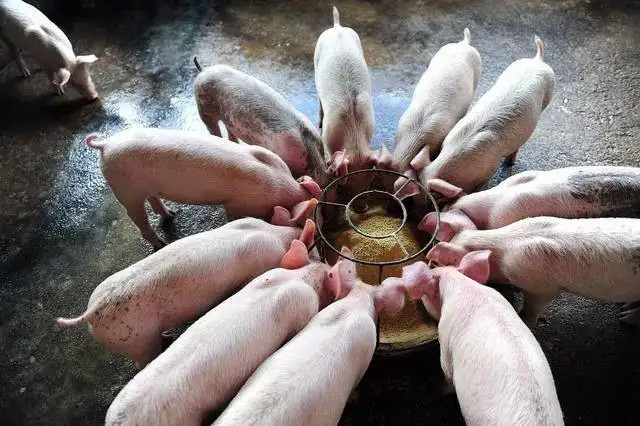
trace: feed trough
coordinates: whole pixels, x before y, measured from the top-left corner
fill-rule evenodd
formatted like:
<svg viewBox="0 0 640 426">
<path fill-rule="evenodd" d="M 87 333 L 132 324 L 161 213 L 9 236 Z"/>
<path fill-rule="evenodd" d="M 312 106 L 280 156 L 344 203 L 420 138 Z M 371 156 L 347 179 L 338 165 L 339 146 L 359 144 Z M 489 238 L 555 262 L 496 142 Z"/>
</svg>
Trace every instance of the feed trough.
<svg viewBox="0 0 640 426">
<path fill-rule="evenodd" d="M 332 265 L 340 256 L 355 262 L 359 278 L 368 284 L 379 285 L 385 278 L 393 276 L 399 277 L 403 266 L 423 259 L 426 252 L 433 246 L 439 227 L 439 211 L 435 197 L 418 181 L 394 171 L 373 168 L 355 171 L 336 179 L 324 188 L 313 214 L 314 220 L 318 225 L 318 237 L 316 244 L 322 259 Z M 396 316 L 381 316 L 378 321 L 377 355 L 398 355 L 430 347 L 437 343 L 437 326 L 420 301 L 414 302 L 408 299 L 405 308 Z M 436 231 L 432 236 L 417 229 L 420 218 L 412 213 L 411 203 L 417 202 L 421 210 L 430 209 L 437 213 Z M 340 194 L 342 184 L 355 177 L 360 181 L 368 182 L 364 190 L 356 194 Z M 416 196 L 403 199 L 400 195 L 408 184 L 416 184 L 420 191 Z M 407 180 L 394 193 L 384 189 L 399 177 Z M 351 249 L 351 255 L 340 253 L 343 245 Z"/>
</svg>

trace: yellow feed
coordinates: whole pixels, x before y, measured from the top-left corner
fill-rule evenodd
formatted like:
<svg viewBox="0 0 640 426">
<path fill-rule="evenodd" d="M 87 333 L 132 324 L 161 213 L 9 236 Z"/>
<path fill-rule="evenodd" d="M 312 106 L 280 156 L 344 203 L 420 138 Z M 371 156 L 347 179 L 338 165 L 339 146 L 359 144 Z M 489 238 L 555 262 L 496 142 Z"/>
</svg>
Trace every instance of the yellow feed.
<svg viewBox="0 0 640 426">
<path fill-rule="evenodd" d="M 397 349 L 410 347 L 425 342 L 435 340 L 437 336 L 437 325 L 416 302 L 408 300 L 404 309 L 397 316 L 389 316 L 381 315 L 380 320 L 380 343 L 384 344 Z M 345 231 L 338 232 L 333 235 L 334 246 L 338 248 L 344 246 L 349 247 L 356 259 L 372 261 L 389 261 L 403 259 L 406 255 L 397 243 L 394 237 L 381 238 L 377 239 L 364 236 L 359 234 L 345 223 L 341 228 L 349 228 Z M 385 235 L 396 230 L 401 224 L 401 218 L 384 216 L 384 211 L 379 207 L 360 215 L 351 212 L 351 219 L 363 232 L 378 236 Z M 416 237 L 416 228 L 409 224 L 405 224 L 397 236 L 409 254 L 413 254 L 420 250 L 421 246 Z M 359 277 L 365 282 L 372 285 L 378 285 L 380 267 L 356 264 Z M 397 265 L 385 266 L 382 270 L 381 280 L 390 277 L 400 277 L 403 266 L 421 260 L 419 255 L 418 259 Z"/>
</svg>

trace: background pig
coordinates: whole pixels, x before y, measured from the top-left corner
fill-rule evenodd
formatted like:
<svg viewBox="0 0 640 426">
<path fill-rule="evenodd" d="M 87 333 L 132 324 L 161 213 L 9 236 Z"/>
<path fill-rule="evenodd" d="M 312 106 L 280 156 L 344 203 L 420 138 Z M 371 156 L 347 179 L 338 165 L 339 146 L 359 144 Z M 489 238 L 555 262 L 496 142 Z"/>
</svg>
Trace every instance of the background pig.
<svg viewBox="0 0 640 426">
<path fill-rule="evenodd" d="M 262 363 L 214 424 L 219 425 L 243 425 L 256 424 L 279 425 L 337 425 L 348 398 L 368 368 L 376 346 L 376 319 L 379 312 L 397 312 L 403 307 L 405 299 L 404 290 L 393 283 L 394 279 L 386 280 L 381 287 L 373 287 L 356 280 L 355 268 L 352 262 L 341 260 L 341 277 L 350 281 L 348 285 L 353 288 L 347 296 L 320 311 L 303 330 L 284 346 Z"/>
<path fill-rule="evenodd" d="M 317 184 L 306 176 L 298 183 L 292 176 L 287 166 L 280 157 L 262 147 L 231 143 L 218 137 L 189 132 L 148 128 L 125 130 L 103 141 L 96 141 L 98 136 L 94 134 L 87 137 L 86 144 L 101 151 L 100 163 L 102 171 L 116 198 L 126 209 L 129 216 L 139 229 L 143 237 L 156 247 L 161 247 L 166 244 L 149 225 L 144 202 L 148 200 L 154 212 L 166 217 L 173 217 L 173 213 L 162 204 L 161 198 L 189 204 L 224 204 L 229 220 L 244 216 L 268 217 L 276 205 L 289 209 L 313 195 L 318 196 L 321 191 Z"/>
<path fill-rule="evenodd" d="M 507 156 L 507 163 L 512 164 L 520 147 L 532 135 L 541 113 L 550 102 L 555 84 L 554 72 L 543 60 L 543 48 L 541 40 L 536 37 L 537 53 L 534 58 L 526 58 L 515 61 L 502 73 L 494 85 L 453 128 L 443 142 L 441 152 L 435 160 L 422 169 L 420 176 L 421 181 L 436 178 L 440 178 L 469 192 L 490 178 L 497 168 L 501 159 Z"/>
<path fill-rule="evenodd" d="M 231 399 L 262 361 L 305 326 L 318 310 L 332 301 L 345 295 L 349 290 L 337 276 L 339 263 L 331 270 L 327 264 L 310 261 L 304 244 L 295 239 L 281 263 L 284 268 L 273 269 L 256 278 L 245 287 L 195 322 L 162 354 L 134 377 L 115 398 L 106 415 L 106 425 L 200 425 L 204 416 Z"/>
<path fill-rule="evenodd" d="M 470 31 L 465 27 L 463 41 L 444 45 L 431 59 L 427 69 L 421 77 L 414 91 L 411 103 L 400 119 L 395 139 L 395 149 L 393 155 L 393 162 L 396 169 L 403 173 L 410 167 L 410 163 L 422 149 L 426 160 L 435 158 L 445 137 L 457 122 L 467 111 L 475 93 L 481 72 L 482 64 L 478 51 L 470 45 Z"/>
<path fill-rule="evenodd" d="M 502 284 L 508 284 L 521 288 L 524 293 L 523 319 L 529 324 L 534 324 L 543 308 L 556 296 L 565 291 L 591 298 L 613 302 L 632 302 L 640 299 L 640 219 L 606 218 L 584 219 L 567 219 L 548 217 L 539 217 L 520 220 L 510 225 L 493 230 L 465 230 L 453 236 L 449 243 L 441 242 L 429 251 L 426 257 L 442 265 L 458 265 L 465 253 L 475 250 L 491 250 L 491 281 Z"/>
<path fill-rule="evenodd" d="M 607 166 L 586 166 L 582 167 L 571 167 L 546 171 L 528 171 L 512 176 L 493 188 L 464 196 L 447 206 L 440 217 L 440 235 L 442 240 L 448 241 L 456 233 L 464 229 L 495 229 L 528 217 L 541 216 L 551 216 L 568 218 L 613 216 L 634 217 L 640 216 L 640 168 Z M 433 227 L 436 219 L 433 213 L 425 217 L 421 226 L 426 228 Z"/>
<path fill-rule="evenodd" d="M 234 221 L 214 230 L 186 237 L 121 271 L 114 274 L 98 285 L 92 294 L 86 312 L 74 319 L 57 318 L 57 322 L 62 325 L 90 324 L 90 330 L 95 337 L 110 348 L 135 360 L 139 366 L 144 366 L 162 351 L 162 332 L 196 318 L 201 314 L 259 274 L 278 266 L 293 239 L 301 238 L 309 245 L 313 242 L 314 226 L 310 220 L 303 231 L 295 227 L 271 225 L 258 219 L 248 218 Z"/>
<path fill-rule="evenodd" d="M 298 111 L 279 93 L 263 82 L 251 76 L 225 65 L 217 65 L 202 69 L 194 57 L 195 64 L 201 72 L 195 81 L 195 96 L 200 116 L 212 134 L 221 136 L 217 121 L 223 121 L 229 133 L 229 138 L 236 141 L 240 139 L 247 143 L 263 146 L 280 156 L 289 167 L 295 178 L 306 174 L 310 175 L 323 186 L 328 182 L 327 167 L 322 140 L 320 134 L 308 119 Z"/>
<path fill-rule="evenodd" d="M 334 26 L 321 34 L 316 44 L 314 56 L 315 81 L 320 103 L 320 124 L 325 145 L 331 155 L 341 150 L 344 154 L 343 159 L 348 161 L 349 166 L 353 171 L 368 167 L 372 160 L 372 155 L 369 145 L 373 137 L 374 125 L 374 117 L 370 76 L 364 57 L 359 37 L 353 29 L 340 26 L 338 10 L 333 7 Z M 357 182 L 358 178 L 353 178 L 352 182 Z"/>
<path fill-rule="evenodd" d="M 73 51 L 71 43 L 61 29 L 52 22 L 41 12 L 33 6 L 20 0 L 1 0 L 0 5 L 0 37 L 8 47 L 17 62 L 19 69 L 25 77 L 30 77 L 30 72 L 19 50 L 24 50 L 33 56 L 36 61 L 45 72 L 59 95 L 64 94 L 64 86 L 68 83 L 88 100 L 95 100 L 98 96 L 88 71 L 88 65 L 98 60 L 96 55 L 76 56 Z"/>
<path fill-rule="evenodd" d="M 451 267 L 440 267 L 430 270 L 422 261 L 403 268 L 403 281 L 413 298 L 421 297 L 431 313 L 439 321 L 438 327 L 442 368 L 445 376 L 447 392 L 455 390 L 466 425 L 563 425 L 563 417 L 550 367 L 540 346 L 531 332 L 519 318 L 509 303 L 497 291 L 479 284 L 475 280 L 485 283 L 489 274 L 489 251 L 472 251 L 461 259 L 458 269 Z"/>
</svg>

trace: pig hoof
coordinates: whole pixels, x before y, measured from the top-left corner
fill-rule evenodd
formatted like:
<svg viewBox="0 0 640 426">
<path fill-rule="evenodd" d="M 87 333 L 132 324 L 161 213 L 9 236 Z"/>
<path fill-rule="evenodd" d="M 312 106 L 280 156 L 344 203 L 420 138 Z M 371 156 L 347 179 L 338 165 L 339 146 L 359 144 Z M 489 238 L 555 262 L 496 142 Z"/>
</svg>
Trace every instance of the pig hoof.
<svg viewBox="0 0 640 426">
<path fill-rule="evenodd" d="M 176 216 L 176 212 L 175 211 L 171 209 L 167 209 L 167 213 L 166 217 L 169 218 L 174 218 Z"/>
<path fill-rule="evenodd" d="M 164 247 L 168 244 L 165 240 L 159 237 L 152 243 L 152 244 L 154 248 L 156 251 Z"/>
</svg>

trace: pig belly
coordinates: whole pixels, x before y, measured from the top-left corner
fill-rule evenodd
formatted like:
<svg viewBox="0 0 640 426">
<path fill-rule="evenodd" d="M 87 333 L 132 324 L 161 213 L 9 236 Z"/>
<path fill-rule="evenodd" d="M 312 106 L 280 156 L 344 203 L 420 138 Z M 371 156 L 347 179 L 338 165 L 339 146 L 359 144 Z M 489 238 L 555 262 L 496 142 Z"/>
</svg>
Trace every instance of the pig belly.
<svg viewBox="0 0 640 426">
<path fill-rule="evenodd" d="M 369 313 L 350 305 L 347 298 L 332 304 L 316 315 L 306 328 L 262 364 L 214 424 L 219 425 L 233 425 L 262 424 L 290 426 L 305 425 L 337 425 L 351 392 L 365 372 L 375 351 L 376 339 L 376 327 Z"/>
<path fill-rule="evenodd" d="M 198 320 L 163 353 L 136 376 L 118 395 L 107 413 L 107 424 L 116 424 L 115 420 L 126 419 L 122 424 L 199 425 L 205 415 L 230 399 L 264 359 L 274 352 L 281 344 L 305 326 L 318 309 L 318 298 L 315 292 L 302 281 L 291 281 L 280 284 L 274 283 L 269 287 L 250 286 L 246 287 Z"/>
</svg>

